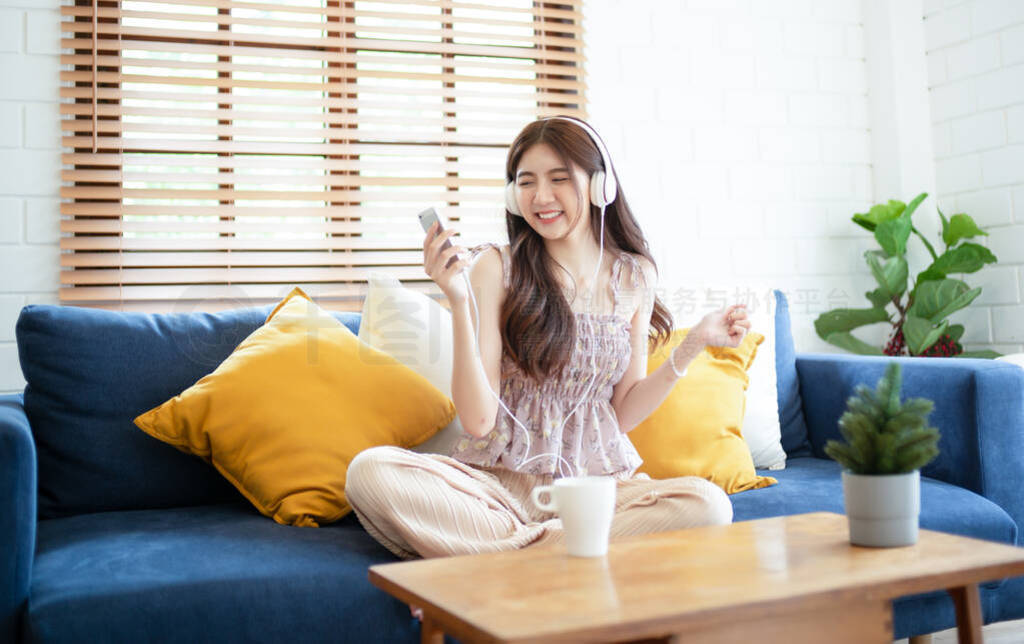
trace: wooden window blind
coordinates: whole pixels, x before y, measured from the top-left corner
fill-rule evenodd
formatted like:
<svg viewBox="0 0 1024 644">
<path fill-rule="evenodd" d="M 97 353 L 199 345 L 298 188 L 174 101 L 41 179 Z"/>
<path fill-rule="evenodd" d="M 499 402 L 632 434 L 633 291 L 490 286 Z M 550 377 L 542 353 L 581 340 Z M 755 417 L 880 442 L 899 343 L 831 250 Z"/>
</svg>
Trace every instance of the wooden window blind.
<svg viewBox="0 0 1024 644">
<path fill-rule="evenodd" d="M 539 116 L 566 114 L 585 117 L 581 0 L 460 2 L 449 0 L 277 0 L 271 3 L 236 0 L 70 0 L 62 9 L 62 178 L 61 301 L 76 305 L 133 310 L 214 309 L 272 302 L 296 285 L 337 308 L 358 308 L 371 272 L 391 274 L 413 288 L 438 294 L 422 269 L 422 234 L 415 213 L 434 204 L 461 230 L 466 244 L 503 238 L 504 161 L 508 145 L 524 124 Z"/>
</svg>

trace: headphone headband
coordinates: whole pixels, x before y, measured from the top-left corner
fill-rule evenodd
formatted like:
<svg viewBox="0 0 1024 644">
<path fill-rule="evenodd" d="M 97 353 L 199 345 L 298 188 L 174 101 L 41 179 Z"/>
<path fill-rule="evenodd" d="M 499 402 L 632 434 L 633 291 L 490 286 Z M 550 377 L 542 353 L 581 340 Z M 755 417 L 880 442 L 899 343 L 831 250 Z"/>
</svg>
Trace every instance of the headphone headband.
<svg viewBox="0 0 1024 644">
<path fill-rule="evenodd" d="M 583 120 L 574 117 L 558 115 L 544 118 L 539 120 L 561 120 L 573 123 L 584 130 L 597 148 L 602 158 L 604 168 L 597 171 L 591 176 L 591 202 L 598 207 L 606 206 L 614 201 L 617 195 L 617 187 L 611 159 L 603 140 L 591 126 Z M 521 216 L 515 197 L 515 183 L 514 179 L 506 185 L 506 209 L 513 214 Z"/>
</svg>

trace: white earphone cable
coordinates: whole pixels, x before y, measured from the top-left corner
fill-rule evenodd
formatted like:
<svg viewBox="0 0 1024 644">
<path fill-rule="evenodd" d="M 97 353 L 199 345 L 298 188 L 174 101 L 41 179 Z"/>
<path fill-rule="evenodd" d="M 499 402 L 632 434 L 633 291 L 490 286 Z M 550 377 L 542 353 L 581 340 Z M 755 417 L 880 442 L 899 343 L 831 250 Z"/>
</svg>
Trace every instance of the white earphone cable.
<svg viewBox="0 0 1024 644">
<path fill-rule="evenodd" d="M 483 373 L 485 385 L 512 420 L 523 430 L 526 441 L 525 455 L 530 453 L 530 431 L 512 412 L 505 404 L 498 393 L 493 390 L 483 369 L 482 358 L 480 351 L 479 332 L 480 328 L 479 311 L 467 271 L 463 271 L 463 275 L 474 312 L 475 322 L 475 338 L 476 354 L 479 359 L 477 363 Z M 596 360 L 599 347 L 591 346 L 591 364 L 593 368 L 593 375 L 579 400 L 569 413 L 563 419 L 554 435 L 560 438 L 565 424 L 584 401 L 595 383 L 599 375 Z M 566 471 L 563 466 L 567 466 L 569 474 L 573 474 L 573 465 L 558 452 L 553 452 L 531 456 L 517 465 L 516 472 L 528 463 L 541 458 L 554 456 L 557 460 L 559 472 L 565 477 Z M 605 206 L 601 205 L 601 210 L 599 255 L 592 278 L 592 283 L 596 289 L 598 275 L 602 264 Z M 591 320 L 591 337 L 597 337 L 593 332 L 593 323 Z"/>
</svg>

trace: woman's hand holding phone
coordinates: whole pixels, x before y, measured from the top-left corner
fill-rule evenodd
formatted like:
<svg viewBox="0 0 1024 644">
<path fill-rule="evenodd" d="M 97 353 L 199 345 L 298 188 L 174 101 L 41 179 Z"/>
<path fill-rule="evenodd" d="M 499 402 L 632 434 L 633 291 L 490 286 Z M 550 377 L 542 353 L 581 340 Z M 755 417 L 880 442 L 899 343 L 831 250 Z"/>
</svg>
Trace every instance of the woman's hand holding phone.
<svg viewBox="0 0 1024 644">
<path fill-rule="evenodd" d="M 469 264 L 468 260 L 459 259 L 457 254 L 466 250 L 462 247 L 452 244 L 449 238 L 456 234 L 455 229 L 441 229 L 440 222 L 436 221 L 428 228 L 424 243 L 424 268 L 428 276 L 437 284 L 448 299 L 450 304 L 454 304 L 465 301 L 468 297 L 468 292 L 466 284 L 461 274 Z"/>
</svg>

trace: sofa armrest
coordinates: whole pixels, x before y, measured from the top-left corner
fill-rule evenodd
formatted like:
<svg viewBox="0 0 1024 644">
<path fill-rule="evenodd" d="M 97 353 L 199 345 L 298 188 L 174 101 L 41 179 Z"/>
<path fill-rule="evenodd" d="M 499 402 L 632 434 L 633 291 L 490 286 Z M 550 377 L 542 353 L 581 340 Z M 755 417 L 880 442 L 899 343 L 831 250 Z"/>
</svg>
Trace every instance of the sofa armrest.
<svg viewBox="0 0 1024 644">
<path fill-rule="evenodd" d="M 1020 527 L 1024 527 L 1024 495 L 1021 488 L 1024 483 L 1024 369 L 1002 361 L 949 358 L 899 358 L 902 364 L 903 398 L 926 397 L 936 403 L 928 423 L 940 430 L 939 456 L 921 471 L 923 475 L 966 488 L 984 496 L 1001 506 Z M 840 438 L 838 421 L 855 386 L 863 383 L 874 389 L 891 357 L 823 354 L 797 354 L 797 368 L 811 448 L 815 456 L 825 459 L 824 446 L 830 438 Z M 1023 542 L 1022 531 L 1018 530 L 1018 544 Z"/>
<path fill-rule="evenodd" d="M 20 641 L 19 629 L 23 611 L 28 598 L 32 564 L 34 556 L 37 514 L 37 476 L 35 448 L 28 421 L 23 408 L 21 395 L 0 395 L 0 495 L 5 511 L 0 514 L 0 582 L 0 641 Z"/>
</svg>

